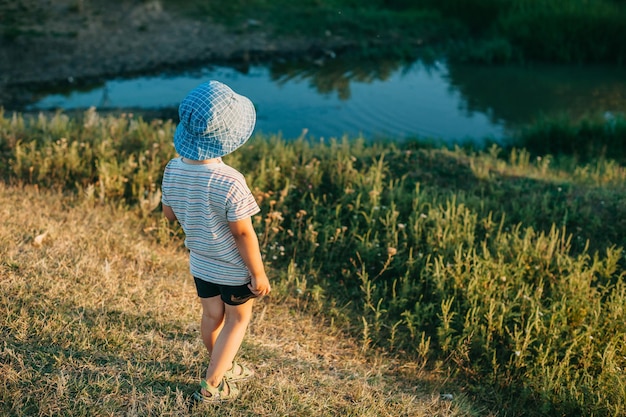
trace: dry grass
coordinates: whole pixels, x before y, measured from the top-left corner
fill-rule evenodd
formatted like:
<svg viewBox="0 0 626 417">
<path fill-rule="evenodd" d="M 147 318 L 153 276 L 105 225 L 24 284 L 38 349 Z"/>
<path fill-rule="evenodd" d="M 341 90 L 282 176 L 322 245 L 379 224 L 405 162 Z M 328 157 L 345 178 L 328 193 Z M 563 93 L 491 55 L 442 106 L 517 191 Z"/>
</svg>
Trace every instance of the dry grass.
<svg viewBox="0 0 626 417">
<path fill-rule="evenodd" d="M 233 403 L 216 406 L 193 406 L 189 400 L 208 361 L 197 329 L 200 310 L 188 271 L 186 254 L 178 242 L 159 244 L 151 234 L 145 233 L 132 212 L 29 187 L 9 187 L 0 182 L 0 342 L 0 415 L 77 416 L 217 415 L 226 416 L 454 416 L 486 414 L 485 410 L 474 407 L 466 396 L 448 385 L 442 373 L 428 372 L 411 363 L 402 362 L 375 352 L 362 353 L 358 344 L 342 333 L 341 329 L 296 307 L 290 298 L 277 293 L 260 301 L 241 354 L 256 369 L 260 377 L 244 386 L 242 397 Z M 442 392 L 454 393 L 454 401 L 439 399 Z"/>
<path fill-rule="evenodd" d="M 458 376 L 478 403 L 507 416 L 532 415 L 624 416 L 626 392 L 625 314 L 626 172 L 619 162 L 601 157 L 586 164 L 571 156 L 536 155 L 524 149 L 471 150 L 423 147 L 418 143 L 371 143 L 345 138 L 327 143 L 300 140 L 289 142 L 274 136 L 253 139 L 245 152 L 229 155 L 228 163 L 246 174 L 264 214 L 255 217 L 264 257 L 274 283 L 275 293 L 262 303 L 251 333 L 253 346 L 245 345 L 243 354 L 262 369 L 296 369 L 284 374 L 266 372 L 259 392 L 236 404 L 233 414 L 359 415 L 418 414 L 486 414 L 441 381 L 445 375 Z M 73 414 L 178 414 L 207 362 L 195 331 L 198 315 L 178 228 L 167 224 L 157 212 L 163 166 L 175 154 L 171 144 L 172 121 L 145 121 L 129 116 L 101 117 L 91 109 L 78 119 L 66 115 L 0 118 L 0 154 L 7 155 L 0 169 L 7 183 L 64 191 L 69 197 L 12 188 L 7 189 L 6 255 L 0 264 L 6 276 L 4 298 L 7 378 L 13 378 L 0 399 L 13 414 Z M 437 403 L 431 395 L 452 390 L 454 403 Z M 601 122 L 593 132 L 617 133 L 619 124 Z M 49 386 L 58 387 L 62 399 L 81 398 L 68 404 L 49 396 Z M 440 372 L 419 372 L 424 362 Z M 39 374 L 55 376 L 60 368 L 62 379 L 39 378 Z M 334 364 L 324 352 L 338 355 Z"/>
</svg>

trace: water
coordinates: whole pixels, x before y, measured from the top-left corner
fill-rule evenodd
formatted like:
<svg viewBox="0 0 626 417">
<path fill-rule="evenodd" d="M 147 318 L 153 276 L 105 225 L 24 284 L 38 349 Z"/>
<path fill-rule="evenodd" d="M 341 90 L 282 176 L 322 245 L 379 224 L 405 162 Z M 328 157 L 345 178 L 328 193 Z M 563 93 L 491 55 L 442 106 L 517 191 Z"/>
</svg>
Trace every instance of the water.
<svg viewBox="0 0 626 417">
<path fill-rule="evenodd" d="M 542 116 L 567 115 L 577 117 L 587 113 L 626 113 L 626 71 L 620 68 L 544 66 L 538 67 L 495 67 L 460 65 L 450 65 L 442 61 L 403 63 L 369 63 L 365 65 L 333 61 L 323 65 L 283 63 L 266 66 L 253 66 L 241 71 L 226 66 L 209 66 L 194 70 L 125 79 L 112 79 L 85 91 L 45 94 L 28 106 L 26 110 L 81 109 L 93 106 L 101 110 L 120 109 L 172 109 L 172 113 L 187 93 L 198 84 L 209 79 L 217 79 L 231 86 L 234 90 L 251 98 L 257 109 L 257 132 L 269 134 L 280 133 L 286 138 L 296 138 L 302 135 L 327 138 L 343 136 L 373 138 L 391 138 L 397 140 L 410 137 L 441 139 L 447 142 L 473 141 L 481 144 L 486 138 L 499 141 L 511 130 Z"/>
</svg>

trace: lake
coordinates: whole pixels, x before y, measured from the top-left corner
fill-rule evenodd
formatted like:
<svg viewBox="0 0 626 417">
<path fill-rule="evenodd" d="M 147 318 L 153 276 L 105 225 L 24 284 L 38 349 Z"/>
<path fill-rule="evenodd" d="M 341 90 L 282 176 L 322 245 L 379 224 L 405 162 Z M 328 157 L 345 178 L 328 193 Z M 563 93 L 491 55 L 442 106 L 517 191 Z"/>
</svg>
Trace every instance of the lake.
<svg viewBox="0 0 626 417">
<path fill-rule="evenodd" d="M 359 63 L 328 59 L 322 62 L 279 62 L 236 69 L 228 66 L 208 65 L 192 69 L 128 78 L 114 78 L 90 86 L 73 89 L 71 85 L 61 93 L 40 91 L 25 110 L 81 109 L 93 106 L 101 110 L 132 109 L 136 111 L 167 109 L 175 119 L 177 105 L 192 88 L 209 79 L 217 79 L 229 85 L 236 91 L 249 97 L 256 106 L 258 119 L 256 132 L 269 134 L 280 133 L 287 139 L 303 136 L 321 138 L 362 136 L 369 139 L 386 138 L 397 140 L 414 137 L 440 139 L 448 143 L 470 141 L 480 144 L 487 138 L 498 142 L 511 131 L 540 117 L 565 115 L 575 118 L 588 113 L 626 114 L 626 69 L 617 67 L 536 65 L 532 66 L 485 66 L 452 64 L 442 60 L 404 62 L 373 62 Z"/>
</svg>

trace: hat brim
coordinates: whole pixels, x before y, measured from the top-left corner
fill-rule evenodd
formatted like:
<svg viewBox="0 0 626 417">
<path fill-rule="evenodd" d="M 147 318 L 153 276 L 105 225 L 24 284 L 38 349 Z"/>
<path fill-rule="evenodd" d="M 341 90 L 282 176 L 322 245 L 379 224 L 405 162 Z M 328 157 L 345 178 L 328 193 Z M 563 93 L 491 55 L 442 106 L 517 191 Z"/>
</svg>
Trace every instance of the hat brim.
<svg viewBox="0 0 626 417">
<path fill-rule="evenodd" d="M 183 123 L 179 123 L 174 134 L 174 145 L 177 152 L 182 157 L 193 160 L 203 160 L 221 157 L 231 153 L 246 143 L 252 134 L 255 126 L 256 115 L 253 103 L 246 97 L 234 93 L 233 106 L 225 110 L 233 115 L 239 115 L 230 119 L 237 121 L 224 126 L 226 128 L 200 135 L 194 135 L 187 131 Z M 228 115 L 219 115 L 229 119 Z"/>
</svg>

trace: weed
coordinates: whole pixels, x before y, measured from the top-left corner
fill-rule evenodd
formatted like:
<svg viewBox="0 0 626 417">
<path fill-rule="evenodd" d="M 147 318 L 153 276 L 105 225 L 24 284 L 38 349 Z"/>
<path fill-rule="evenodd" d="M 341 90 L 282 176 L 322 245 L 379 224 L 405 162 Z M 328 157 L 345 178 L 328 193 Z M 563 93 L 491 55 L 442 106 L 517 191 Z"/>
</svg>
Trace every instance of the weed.
<svg viewBox="0 0 626 417">
<path fill-rule="evenodd" d="M 301 139 L 289 143 L 279 137 L 256 137 L 225 161 L 245 173 L 264 215 L 255 217 L 265 262 L 276 278 L 279 297 L 315 315 L 323 316 L 353 336 L 360 355 L 382 350 L 410 361 L 418 366 L 450 367 L 468 384 L 467 391 L 514 415 L 522 410 L 538 415 L 619 415 L 625 410 L 626 322 L 624 315 L 625 296 L 626 195 L 624 166 L 604 155 L 587 161 L 564 154 L 537 154 L 524 148 L 478 150 L 371 142 L 343 137 L 325 142 Z M 79 119 L 58 116 L 25 119 L 18 115 L 0 120 L 0 149 L 8 162 L 1 169 L 6 182 L 61 190 L 88 207 L 124 207 L 153 240 L 167 247 L 180 248 L 180 230 L 163 222 L 158 209 L 158 194 L 163 166 L 173 156 L 171 123 L 127 117 L 101 117 L 92 110 Z M 133 343 L 117 326 L 143 328 L 137 323 L 150 316 L 147 328 L 167 337 L 181 337 L 182 323 L 149 315 L 138 317 L 123 311 L 122 304 L 142 300 L 142 291 L 129 282 L 117 288 L 117 280 L 90 281 L 90 276 L 108 277 L 126 265 L 134 265 L 131 246 L 116 241 L 116 259 L 108 254 L 109 235 L 98 234 L 99 242 L 75 241 L 74 250 L 98 244 L 97 264 L 81 264 L 79 253 L 69 256 L 55 253 L 29 268 L 62 263 L 60 270 L 87 286 L 95 285 L 110 298 L 106 311 L 96 304 L 82 307 L 85 313 L 75 323 L 80 351 L 92 356 L 101 344 L 112 346 L 125 356 Z M 12 353 L 18 345 L 38 338 L 56 346 L 76 346 L 53 329 L 62 328 L 59 310 L 30 298 L 37 294 L 10 285 L 10 292 L 24 305 L 36 305 L 42 320 L 39 327 L 52 326 L 46 338 L 27 326 L 29 309 L 3 307 L 8 313 L 2 332 L 11 335 L 10 369 L 27 369 L 28 358 Z M 123 370 L 122 382 L 100 381 L 88 375 L 72 389 L 63 373 L 52 382 L 59 392 L 90 392 L 98 383 L 124 391 L 128 380 L 150 373 L 148 363 L 139 361 L 137 367 L 116 365 L 118 359 L 104 356 L 99 372 L 112 367 Z M 14 276 L 25 266 L 12 251 L 0 268 Z M 131 274 L 133 279 L 159 272 L 159 265 L 147 261 Z M 171 367 L 158 393 L 176 399 Z M 47 231 L 35 226 L 22 227 L 20 241 L 30 241 Z M 45 358 L 41 369 L 54 369 L 53 359 L 28 345 Z M 47 402 L 23 404 L 25 410 L 36 410 Z M 55 350 L 69 361 L 76 350 Z M 51 230 L 40 246 L 46 251 L 46 241 L 61 232 Z M 44 290 L 53 290 L 56 281 L 49 280 Z"/>
</svg>

